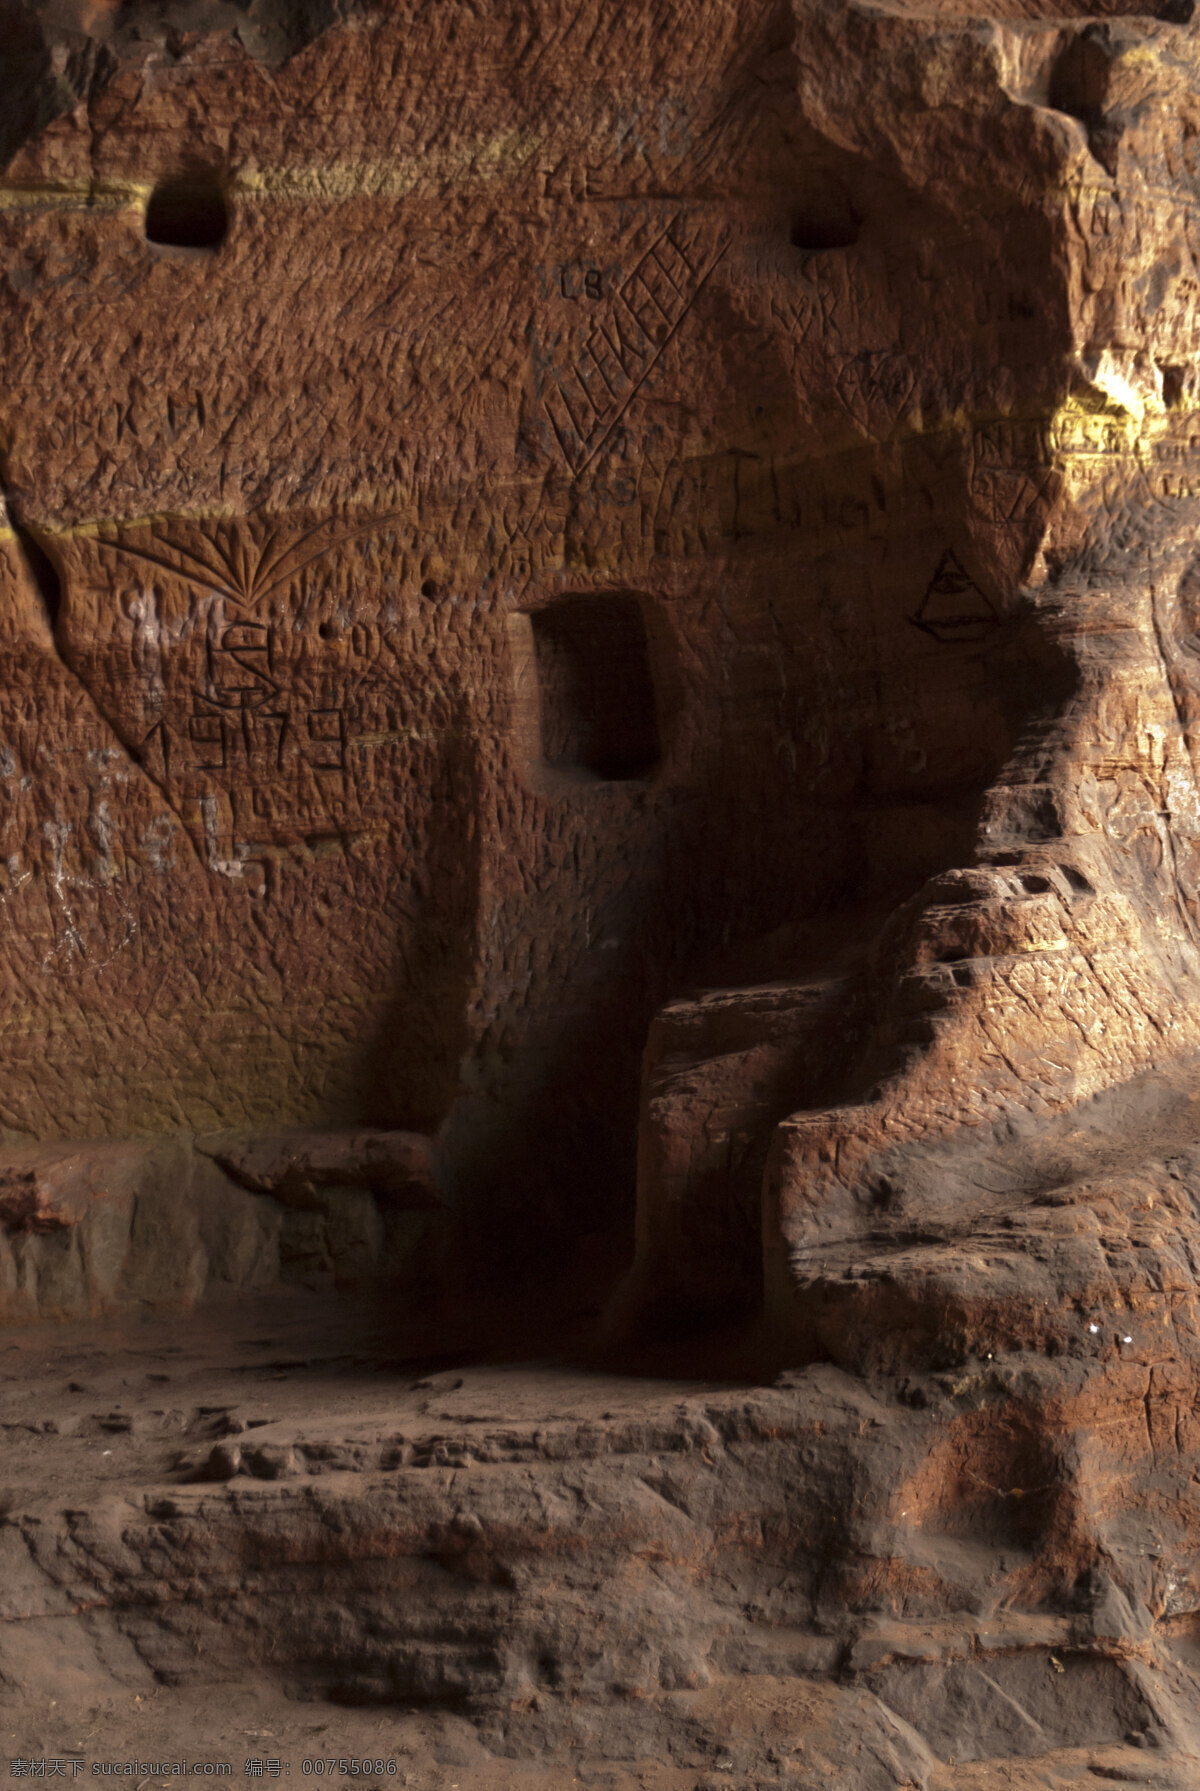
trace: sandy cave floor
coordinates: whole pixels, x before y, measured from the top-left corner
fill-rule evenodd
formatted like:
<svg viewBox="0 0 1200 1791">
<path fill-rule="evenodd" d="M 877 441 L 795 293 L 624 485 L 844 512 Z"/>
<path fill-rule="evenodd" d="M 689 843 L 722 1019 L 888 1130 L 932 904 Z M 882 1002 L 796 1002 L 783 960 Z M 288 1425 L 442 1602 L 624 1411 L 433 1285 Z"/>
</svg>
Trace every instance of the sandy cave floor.
<svg viewBox="0 0 1200 1791">
<path fill-rule="evenodd" d="M 371 1467 L 398 1435 L 435 1438 L 449 1427 L 617 1419 L 730 1383 L 628 1376 L 533 1361 L 435 1369 L 405 1352 L 394 1317 L 374 1305 L 325 1296 L 290 1295 L 229 1308 L 11 1329 L 0 1333 L 0 1503 L 5 1517 L 145 1498 L 181 1487 L 206 1485 L 212 1451 L 220 1445 L 282 1451 L 299 1444 L 338 1450 L 334 1467 L 311 1461 L 301 1472 L 337 1478 Z M 169 1759 L 195 1766 L 229 1761 L 236 1781 L 275 1778 L 322 1777 L 316 1762 L 383 1760 L 385 1781 L 435 1791 L 488 1784 L 512 1790 L 566 1784 L 693 1791 L 697 1772 L 650 1760 L 623 1767 L 499 1761 L 482 1749 L 471 1721 L 443 1712 L 342 1708 L 287 1696 L 277 1681 L 255 1675 L 202 1690 L 166 1686 L 114 1696 L 110 1686 L 90 1688 L 64 1667 L 59 1697 L 0 1697 L 0 1775 L 12 1779 L 12 1760 L 59 1760 L 64 1777 L 95 1777 L 92 1764 Z"/>
<path fill-rule="evenodd" d="M 560 1359 L 483 1359 L 479 1350 L 421 1355 L 395 1314 L 368 1301 L 298 1294 L 177 1316 L 152 1315 L 0 1332 L 0 1535 L 32 1520 L 61 1527 L 72 1514 L 186 1514 L 195 1500 L 271 1500 L 276 1476 L 351 1500 L 385 1476 L 403 1438 L 407 1461 L 432 1467 L 451 1510 L 468 1475 L 455 1452 L 473 1434 L 476 1475 L 492 1435 L 542 1441 L 559 1424 L 640 1424 L 770 1385 L 761 1370 L 733 1380 L 682 1375 L 677 1361 L 659 1373 L 623 1373 Z M 755 1791 L 784 1784 L 802 1790 L 834 1783 L 810 1749 L 815 1694 L 805 1677 L 714 1674 L 711 1684 L 661 1699 L 718 1741 L 705 1766 L 621 1743 L 621 1713 L 594 1708 L 569 1746 L 557 1739 L 497 1754 L 494 1723 L 445 1709 L 336 1704 L 256 1668 L 232 1676 L 223 1661 L 208 1683 L 150 1683 L 89 1674 L 87 1651 L 59 1653 L 63 1631 L 30 1623 L 21 1659 L 27 1689 L 0 1684 L 0 1782 L 34 1775 L 112 1783 L 104 1767 L 182 1762 L 193 1779 L 219 1763 L 232 1783 L 364 1778 L 363 1761 L 382 1762 L 384 1782 L 432 1791 L 540 1791 L 576 1785 L 619 1791 Z M 1112 1782 L 1190 1791 L 1177 1762 L 1126 1747 L 1094 1747 L 1028 1760 L 967 1763 L 930 1778 L 926 1791 L 1064 1791 Z M 180 1779 L 137 1770 L 119 1777 L 145 1791 Z M 0 1599 L 19 1617 L 20 1585 L 6 1587 L 0 1572 Z M 536 1700 L 511 1720 L 538 1724 Z M 234 1464 L 241 1452 L 240 1472 L 223 1484 L 221 1463 Z M 845 1791 L 877 1784 L 871 1774 L 845 1782 Z"/>
</svg>

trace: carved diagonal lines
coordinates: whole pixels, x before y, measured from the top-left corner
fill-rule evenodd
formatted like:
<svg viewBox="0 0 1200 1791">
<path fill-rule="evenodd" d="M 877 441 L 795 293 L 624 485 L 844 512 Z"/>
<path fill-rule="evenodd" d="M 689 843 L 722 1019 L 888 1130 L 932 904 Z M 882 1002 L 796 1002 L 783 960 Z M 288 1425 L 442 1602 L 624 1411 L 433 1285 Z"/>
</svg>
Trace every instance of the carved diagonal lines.
<svg viewBox="0 0 1200 1791">
<path fill-rule="evenodd" d="M 551 375 L 543 402 L 560 451 L 573 475 L 578 476 L 605 444 L 673 338 L 723 255 L 724 244 L 706 259 L 696 256 L 696 244 L 684 244 L 678 217 L 653 242 L 619 288 L 606 316 L 594 324 L 570 366 Z"/>
</svg>

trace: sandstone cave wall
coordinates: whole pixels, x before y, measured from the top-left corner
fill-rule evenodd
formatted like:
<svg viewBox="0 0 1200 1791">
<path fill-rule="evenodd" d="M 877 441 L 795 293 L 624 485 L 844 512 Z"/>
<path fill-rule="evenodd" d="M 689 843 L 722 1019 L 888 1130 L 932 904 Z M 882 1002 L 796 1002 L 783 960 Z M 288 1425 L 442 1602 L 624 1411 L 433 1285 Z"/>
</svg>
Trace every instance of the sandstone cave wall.
<svg viewBox="0 0 1200 1791">
<path fill-rule="evenodd" d="M 1071 386 L 1079 270 L 1057 235 L 1061 191 L 1100 165 L 1053 80 L 1087 112 L 1092 73 L 1071 74 L 1069 25 L 972 26 L 960 11 L 679 4 L 660 9 L 388 5 L 284 43 L 254 13 L 96 15 L 87 32 L 26 18 L 41 104 L 16 134 L 1 195 L 6 535 L 0 1119 L 10 1140 L 253 1126 L 374 1124 L 440 1132 L 446 1179 L 468 1211 L 585 1231 L 629 1210 L 640 1053 L 655 1009 L 696 982 L 762 981 L 870 941 L 888 910 L 974 851 L 982 794 L 1022 750 L 1019 784 L 1081 674 L 1026 585 L 1070 470 L 1050 429 Z M 872 1017 L 859 1004 L 831 1030 L 849 1065 Z M 812 1104 L 805 1070 L 788 1098 Z"/>
</svg>

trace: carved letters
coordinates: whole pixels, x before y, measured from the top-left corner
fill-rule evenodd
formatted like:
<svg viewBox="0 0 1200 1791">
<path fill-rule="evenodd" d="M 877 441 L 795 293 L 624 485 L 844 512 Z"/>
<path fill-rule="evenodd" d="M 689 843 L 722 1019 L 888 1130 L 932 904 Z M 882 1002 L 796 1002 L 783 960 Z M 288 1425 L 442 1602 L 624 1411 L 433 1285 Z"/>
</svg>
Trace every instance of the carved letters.
<svg viewBox="0 0 1200 1791">
<path fill-rule="evenodd" d="M 543 382 L 542 401 L 556 444 L 572 474 L 577 476 L 604 446 L 687 314 L 724 251 L 690 229 L 682 212 L 650 242 L 626 277 L 607 277 L 595 268 L 560 270 L 560 296 L 593 301 L 597 315 L 588 319 L 582 339 L 575 335 L 566 364 L 553 363 Z"/>
<path fill-rule="evenodd" d="M 311 591 L 298 599 L 294 586 L 305 568 L 390 518 L 349 525 L 330 520 L 284 542 L 251 521 L 165 532 L 149 529 L 101 538 L 100 546 L 126 567 L 154 570 L 153 588 L 126 603 L 126 650 L 139 674 L 132 681 L 115 673 L 121 662 L 120 634 L 88 680 L 94 695 L 176 810 L 209 862 L 221 868 L 271 842 L 363 820 L 362 805 L 380 785 L 378 756 L 393 756 L 408 736 L 396 717 L 397 693 L 378 667 L 379 631 L 357 625 L 344 632 L 311 616 Z"/>
</svg>

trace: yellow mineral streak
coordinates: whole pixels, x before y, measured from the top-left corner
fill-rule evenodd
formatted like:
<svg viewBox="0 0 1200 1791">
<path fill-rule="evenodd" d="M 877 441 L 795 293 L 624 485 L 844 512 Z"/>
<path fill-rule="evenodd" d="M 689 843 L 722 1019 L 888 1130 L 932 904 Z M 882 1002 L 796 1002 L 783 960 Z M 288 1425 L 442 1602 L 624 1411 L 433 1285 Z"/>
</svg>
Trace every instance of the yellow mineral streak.
<svg viewBox="0 0 1200 1791">
<path fill-rule="evenodd" d="M 153 183 L 130 180 L 80 178 L 34 181 L 13 181 L 0 183 L 0 211 L 19 212 L 67 211 L 119 211 L 143 206 L 152 191 Z"/>
<path fill-rule="evenodd" d="M 527 161 L 540 146 L 538 138 L 512 133 L 379 163 L 344 163 L 323 167 L 291 167 L 239 173 L 232 182 L 230 192 L 251 194 L 281 201 L 323 200 L 336 202 L 365 197 L 403 197 L 422 185 L 456 183 L 478 178 L 492 179 Z"/>
<path fill-rule="evenodd" d="M 236 171 L 228 181 L 228 194 L 273 202 L 320 201 L 338 203 L 364 198 L 403 198 L 418 189 L 499 178 L 530 159 L 540 147 L 540 139 L 526 134 L 508 133 L 380 162 L 345 162 L 322 166 L 272 168 Z M 154 187 L 153 180 L 80 178 L 0 183 L 0 211 L 20 212 L 137 210 L 143 208 Z"/>
</svg>

